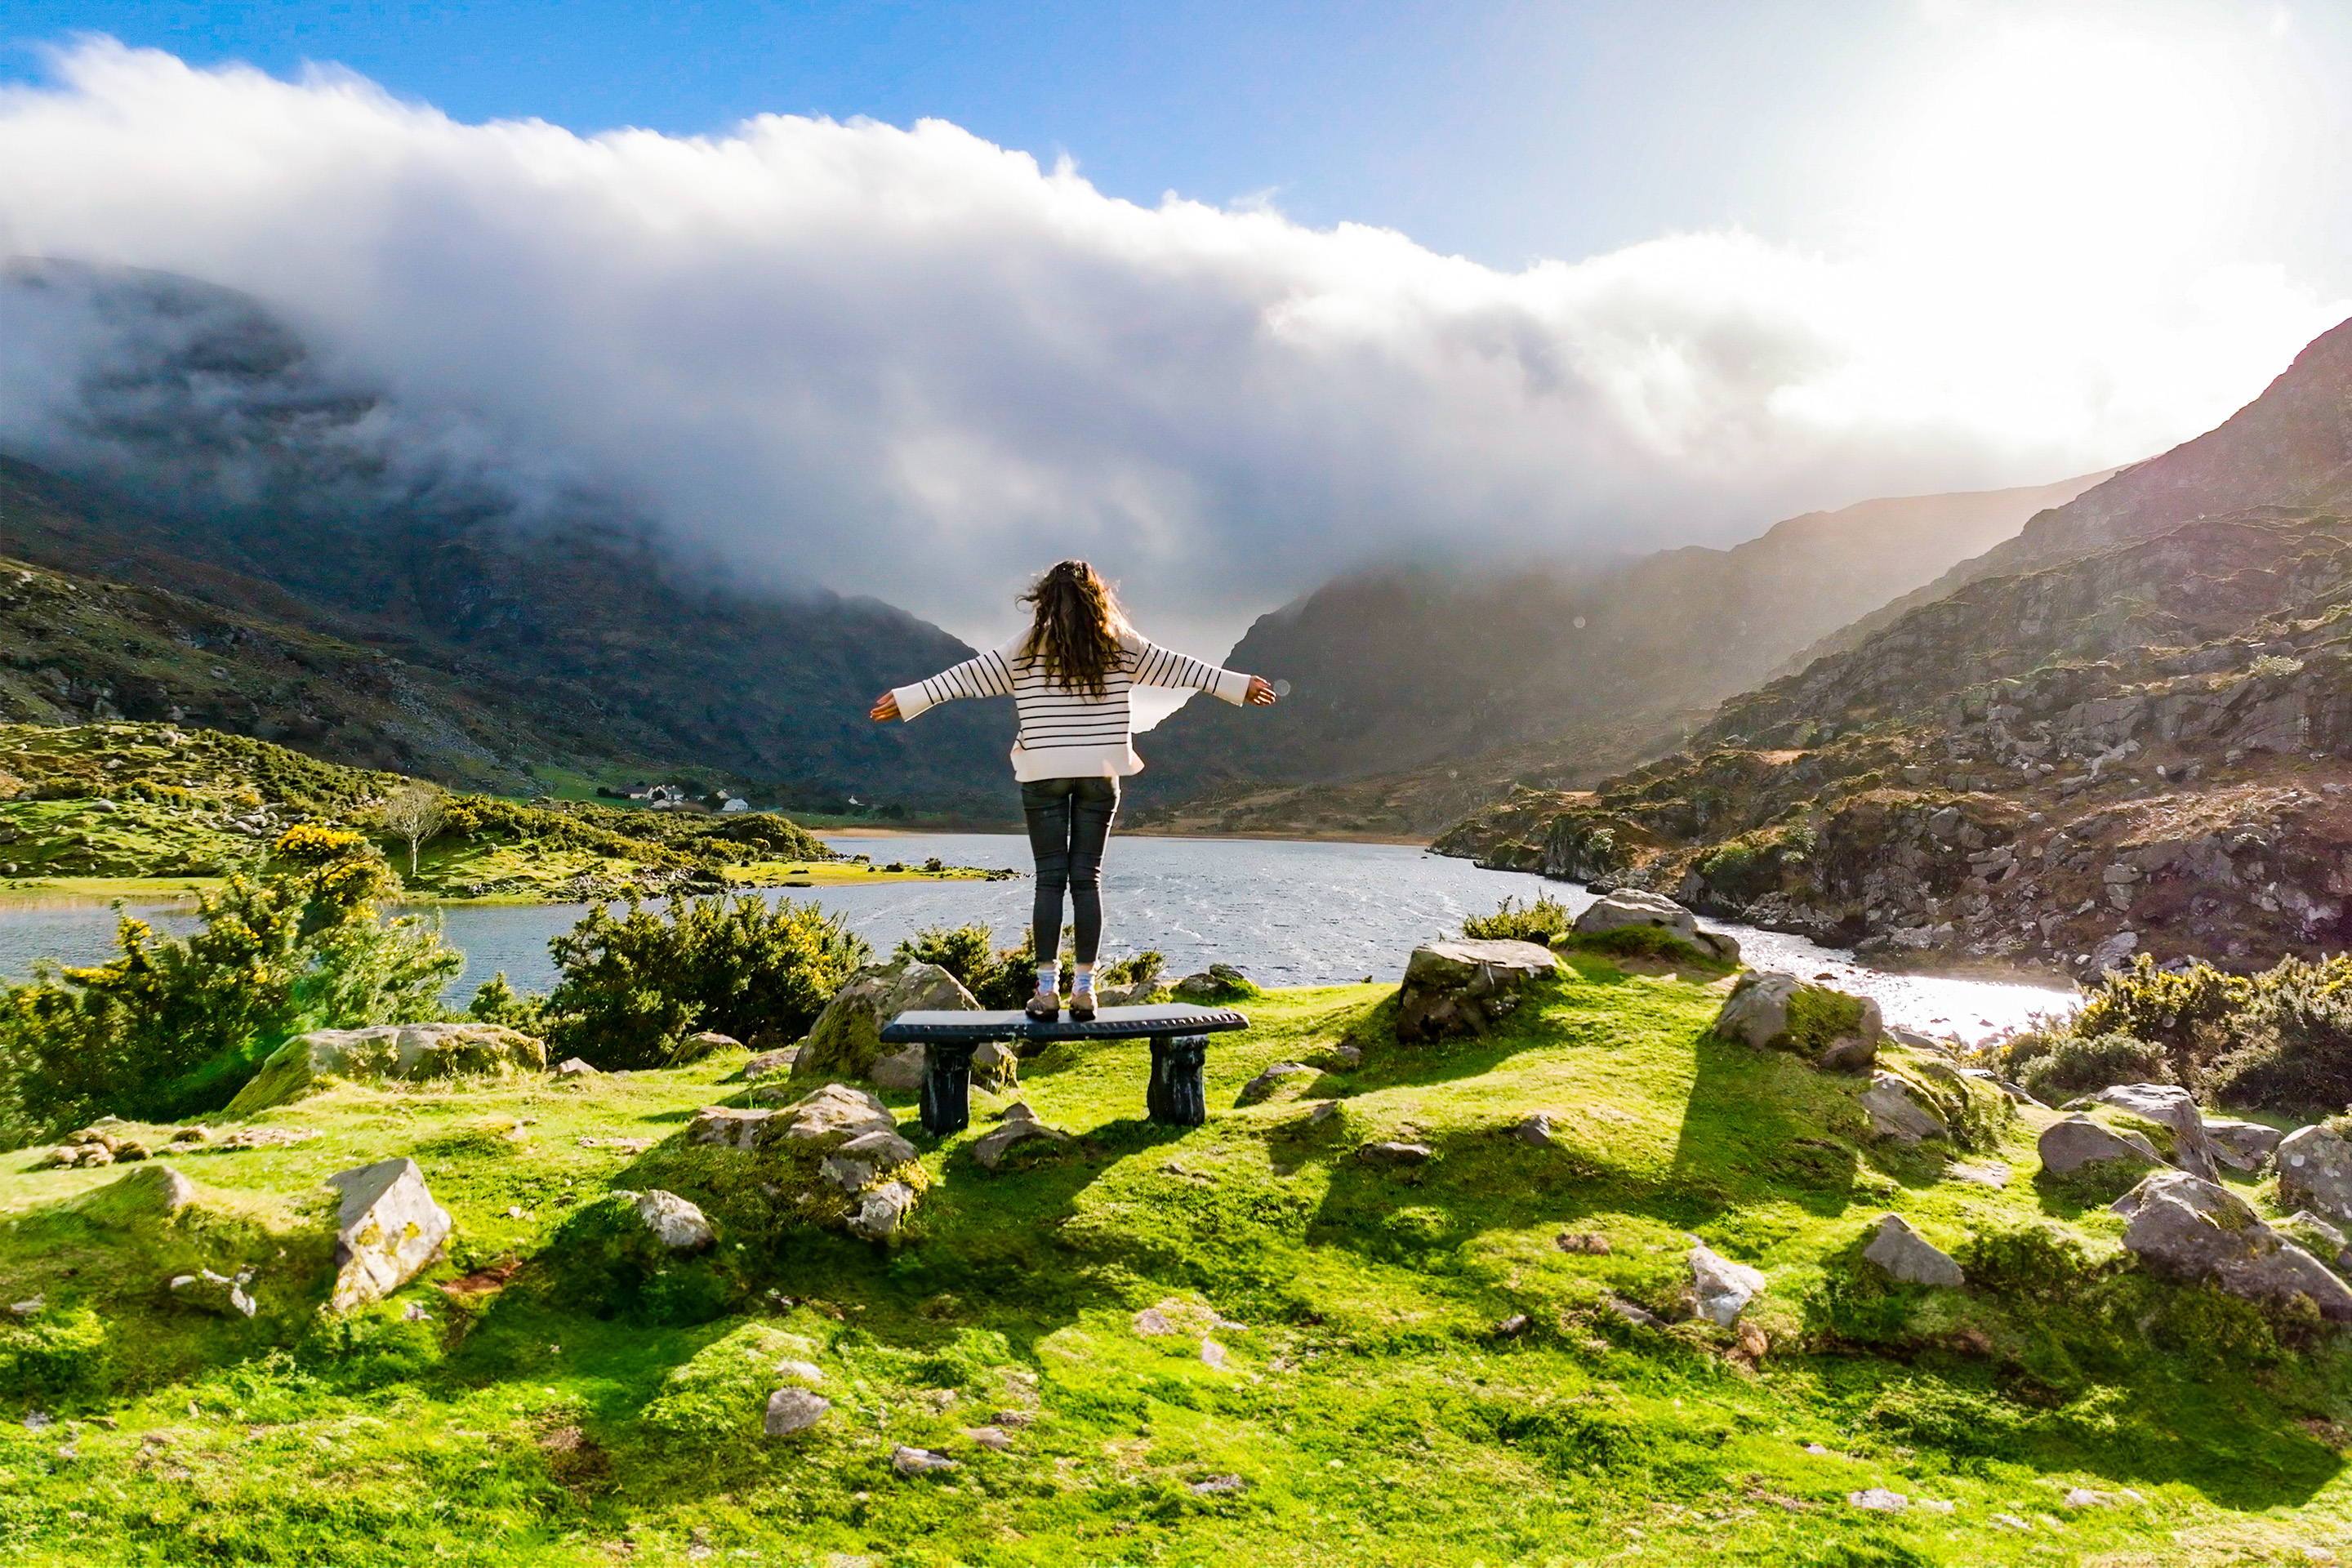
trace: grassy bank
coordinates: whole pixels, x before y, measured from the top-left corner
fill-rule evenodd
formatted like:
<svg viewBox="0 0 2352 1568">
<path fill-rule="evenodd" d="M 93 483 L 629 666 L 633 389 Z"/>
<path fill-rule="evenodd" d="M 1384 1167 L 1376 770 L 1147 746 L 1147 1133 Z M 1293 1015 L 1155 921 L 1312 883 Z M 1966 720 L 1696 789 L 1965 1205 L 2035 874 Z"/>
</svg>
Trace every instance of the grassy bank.
<svg viewBox="0 0 2352 1568">
<path fill-rule="evenodd" d="M 2120 1265 L 2116 1222 L 2088 1194 L 2034 1184 L 2035 1110 L 1969 1157 L 2017 1167 L 2000 1190 L 1949 1178 L 1946 1153 L 1869 1142 L 1847 1080 L 1705 1037 L 1716 990 L 1580 954 L 1574 973 L 1483 1041 L 1400 1047 L 1382 987 L 1276 992 L 1251 1005 L 1255 1027 L 1212 1047 L 1209 1124 L 1181 1133 L 1143 1121 L 1144 1048 L 1115 1045 L 1025 1066 L 1027 1103 L 1077 1142 L 1025 1167 L 985 1173 L 970 1155 L 1001 1102 L 978 1094 L 973 1129 L 935 1143 L 901 1107 L 930 1184 L 896 1247 L 740 1229 L 720 1163 L 698 1190 L 739 1268 L 772 1285 L 760 1310 L 680 1326 L 600 1319 L 610 1303 L 554 1289 L 564 1219 L 603 1190 L 680 1181 L 670 1142 L 698 1105 L 740 1101 L 740 1054 L 665 1071 L 471 1092 L 337 1089 L 257 1120 L 315 1136 L 284 1147 L 171 1157 L 215 1213 L 266 1234 L 252 1322 L 172 1310 L 148 1251 L 89 1196 L 122 1173 L 0 1167 L 0 1296 L 44 1304 L 5 1329 L 10 1416 L 38 1407 L 58 1424 L 0 1428 L 0 1544 L 26 1563 L 175 1562 L 773 1563 L 1916 1563 L 2282 1561 L 2352 1536 L 2352 1364 L 2338 1340 L 2204 1290 L 2161 1286 Z M 327 1173 L 409 1152 L 458 1222 L 448 1260 L 387 1302 L 335 1321 L 319 1314 Z M 1711 1326 L 1635 1327 L 1603 1303 L 1612 1295 L 1672 1316 L 1691 1236 L 1766 1270 L 1761 1364 Z M 1968 1290 L 1890 1286 L 1856 1255 L 1871 1221 L 1891 1209 L 1971 1268 Z M 760 1416 L 782 1359 L 814 1362 L 835 1411 L 804 1437 L 764 1439 Z M 1344 1037 L 1366 1058 L 1236 1110 L 1241 1084 L 1276 1061 L 1313 1061 Z M 911 1479 L 890 1468 L 896 1444 L 939 1449 L 961 1468 Z M 1379 1168 L 1355 1151 L 1390 1138 L 1425 1145 L 1427 1163 Z M 1847 1504 L 1873 1486 L 1916 1500 L 1894 1517 Z M 1549 1147 L 1509 1133 L 1532 1111 L 1551 1116 Z M 1139 1333 L 1137 1315 L 1157 1306 L 1171 1333 Z M 1606 1254 L 1566 1251 L 1558 1238 L 1591 1235 Z"/>
</svg>

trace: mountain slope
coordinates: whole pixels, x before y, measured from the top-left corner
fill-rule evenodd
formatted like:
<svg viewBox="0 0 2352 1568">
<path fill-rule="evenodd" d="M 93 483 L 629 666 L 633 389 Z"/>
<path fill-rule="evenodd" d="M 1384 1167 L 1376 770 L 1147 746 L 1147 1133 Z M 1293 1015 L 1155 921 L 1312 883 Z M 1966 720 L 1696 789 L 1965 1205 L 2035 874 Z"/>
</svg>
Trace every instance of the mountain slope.
<svg viewBox="0 0 2352 1568">
<path fill-rule="evenodd" d="M 1719 700 L 1757 681 L 1796 649 L 2014 531 L 2024 519 L 2096 483 L 2098 474 L 2045 487 L 1879 500 L 1787 520 L 1734 550 L 1674 549 L 1611 570 L 1464 573 L 1433 568 L 1372 570 L 1342 578 L 1254 625 L 1227 662 L 1293 681 L 1291 699 L 1269 713 L 1242 714 L 1205 701 L 1191 704 L 1153 731 L 1138 801 L 1160 806 L 1187 797 L 1192 818 L 1282 786 L 1370 781 L 1394 816 L 1415 817 L 1423 799 L 1443 810 L 1465 776 L 1487 795 L 1517 773 L 1590 779 L 1668 748 Z M 1329 788 L 1294 803 L 1307 812 Z"/>
</svg>

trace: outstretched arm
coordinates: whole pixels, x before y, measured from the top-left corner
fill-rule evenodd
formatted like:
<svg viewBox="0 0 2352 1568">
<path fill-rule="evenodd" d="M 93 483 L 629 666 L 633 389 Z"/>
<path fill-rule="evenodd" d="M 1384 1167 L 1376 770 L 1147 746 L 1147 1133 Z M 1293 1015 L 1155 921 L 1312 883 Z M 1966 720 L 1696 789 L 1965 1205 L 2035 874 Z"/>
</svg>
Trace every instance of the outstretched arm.
<svg viewBox="0 0 2352 1568">
<path fill-rule="evenodd" d="M 937 704 L 953 700 L 1013 694 L 1014 688 L 1011 669 L 1002 650 L 986 652 L 916 684 L 884 692 L 875 702 L 868 714 L 874 721 L 910 720 Z"/>
<path fill-rule="evenodd" d="M 1171 689 L 1205 690 L 1234 705 L 1271 705 L 1276 697 L 1271 686 L 1259 678 L 1219 668 L 1139 638 L 1132 649 L 1135 684 Z"/>
</svg>

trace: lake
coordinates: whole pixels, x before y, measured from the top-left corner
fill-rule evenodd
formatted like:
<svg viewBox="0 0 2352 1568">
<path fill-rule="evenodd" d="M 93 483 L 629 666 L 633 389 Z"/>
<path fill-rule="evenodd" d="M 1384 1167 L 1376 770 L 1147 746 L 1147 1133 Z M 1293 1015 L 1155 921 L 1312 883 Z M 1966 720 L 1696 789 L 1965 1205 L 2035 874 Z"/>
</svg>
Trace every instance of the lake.
<svg viewBox="0 0 2352 1568">
<path fill-rule="evenodd" d="M 1582 887 L 1521 873 L 1488 871 L 1407 845 L 1135 837 L 1114 839 L 1106 866 L 1106 960 L 1149 947 L 1163 952 L 1173 976 L 1226 961 L 1265 984 L 1282 986 L 1398 979 L 1413 946 L 1433 937 L 1457 935 L 1465 915 L 1491 912 L 1507 894 L 1526 902 L 1545 892 L 1578 911 L 1594 900 Z M 1851 953 L 1736 923 L 1702 920 L 1702 926 L 1736 936 L 1751 965 L 1789 970 L 1879 1000 L 1890 1024 L 1974 1039 L 2074 1005 L 2074 993 L 2014 984 L 1894 974 L 1856 963 Z M 1026 878 L 1016 881 L 895 882 L 768 894 L 810 898 L 840 913 L 881 952 L 922 926 L 986 921 L 1009 943 L 1027 919 L 1031 892 Z M 467 954 L 467 967 L 449 992 L 457 1003 L 500 969 L 518 990 L 545 990 L 554 981 L 546 942 L 581 919 L 585 905 L 456 907 L 436 911 L 449 942 Z M 115 915 L 103 906 L 66 903 L 0 908 L 0 973 L 20 978 L 42 956 L 82 964 L 110 954 Z M 937 857 L 951 865 L 1028 867 L 1027 841 L 1018 835 L 926 835 L 827 839 L 838 849 L 886 860 Z M 180 905 L 138 909 L 157 928 L 179 932 L 191 923 Z"/>
</svg>

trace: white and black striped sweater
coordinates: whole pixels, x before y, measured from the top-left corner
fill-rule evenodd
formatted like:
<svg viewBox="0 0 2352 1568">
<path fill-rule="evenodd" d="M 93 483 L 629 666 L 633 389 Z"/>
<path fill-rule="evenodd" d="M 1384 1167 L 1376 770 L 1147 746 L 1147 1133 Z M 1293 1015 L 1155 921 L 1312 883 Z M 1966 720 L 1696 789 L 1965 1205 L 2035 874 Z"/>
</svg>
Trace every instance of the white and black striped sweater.
<svg viewBox="0 0 2352 1568">
<path fill-rule="evenodd" d="M 1118 635 L 1123 655 L 1107 677 L 1102 699 L 1050 682 L 1040 661 L 1026 658 L 1027 634 L 912 686 L 893 690 L 901 718 L 910 720 L 938 704 L 956 699 L 1009 695 L 1015 699 L 1021 728 L 1010 755 L 1017 781 L 1059 778 L 1132 775 L 1145 765 L 1133 749 L 1129 694 L 1134 686 L 1204 689 L 1238 707 L 1246 698 L 1250 677 L 1162 648 L 1129 628 Z"/>
</svg>

